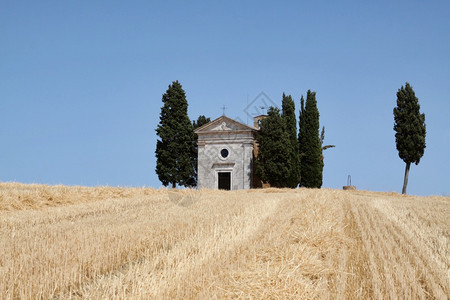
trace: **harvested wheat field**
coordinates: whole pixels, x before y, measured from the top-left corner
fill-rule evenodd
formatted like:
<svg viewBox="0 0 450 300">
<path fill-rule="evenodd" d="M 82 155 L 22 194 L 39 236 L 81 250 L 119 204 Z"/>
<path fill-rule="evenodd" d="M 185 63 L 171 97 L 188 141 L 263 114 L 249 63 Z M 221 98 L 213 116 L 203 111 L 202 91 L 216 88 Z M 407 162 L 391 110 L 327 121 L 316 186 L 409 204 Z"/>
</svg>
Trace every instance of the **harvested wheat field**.
<svg viewBox="0 0 450 300">
<path fill-rule="evenodd" d="M 2 299 L 210 299 L 214 298 L 277 299 L 409 299 L 414 298 L 447 299 L 450 292 L 450 254 L 449 250 L 450 218 L 450 197 L 417 197 L 375 192 L 300 189 L 294 190 L 269 189 L 244 191 L 176 191 L 139 188 L 75 187 L 0 183 L 0 294 Z"/>
</svg>

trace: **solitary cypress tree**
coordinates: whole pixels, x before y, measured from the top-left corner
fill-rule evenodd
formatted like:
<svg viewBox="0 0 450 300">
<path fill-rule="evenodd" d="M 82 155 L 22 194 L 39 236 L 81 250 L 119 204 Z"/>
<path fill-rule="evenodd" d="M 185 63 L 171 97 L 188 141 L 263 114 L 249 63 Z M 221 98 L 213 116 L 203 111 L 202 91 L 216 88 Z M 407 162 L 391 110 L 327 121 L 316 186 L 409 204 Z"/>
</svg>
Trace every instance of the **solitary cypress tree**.
<svg viewBox="0 0 450 300">
<path fill-rule="evenodd" d="M 426 131 L 425 118 L 425 114 L 420 113 L 420 107 L 418 99 L 409 83 L 406 83 L 405 87 L 402 86 L 397 93 L 397 107 L 394 108 L 394 126 L 396 142 L 396 147 L 399 153 L 399 157 L 406 163 L 404 181 L 402 190 L 402 194 L 406 194 L 410 164 L 413 163 L 418 164 L 424 153 L 424 150 L 426 146 L 425 141 Z"/>
<path fill-rule="evenodd" d="M 290 140 L 285 128 L 285 123 L 280 115 L 280 111 L 278 108 L 270 107 L 268 111 L 268 116 L 261 120 L 259 136 L 258 134 L 257 139 L 259 146 L 258 155 L 256 161 L 256 175 L 264 182 L 268 183 L 274 187 L 287 187 L 287 184 L 289 176 L 289 168 L 287 163 L 290 158 L 290 152 L 286 146 L 290 144 Z"/>
<path fill-rule="evenodd" d="M 195 145 L 193 127 L 187 113 L 188 104 L 186 98 L 185 93 L 181 85 L 178 81 L 174 81 L 168 88 L 165 94 L 162 95 L 163 106 L 160 115 L 160 122 L 156 130 L 158 137 L 155 154 L 157 159 L 156 172 L 160 181 L 165 186 L 171 185 L 174 189 L 177 184 L 183 186 L 187 187 L 195 185 L 195 173 L 193 157 L 195 157 Z"/>
<path fill-rule="evenodd" d="M 322 156 L 322 149 L 319 134 L 319 112 L 317 106 L 316 93 L 309 90 L 308 89 L 305 108 L 300 114 L 300 126 L 305 128 L 300 128 L 300 132 L 299 134 L 300 138 L 299 142 L 301 147 L 301 186 L 312 188 L 320 188 L 322 184 L 323 163 Z"/>
<path fill-rule="evenodd" d="M 297 133 L 297 128 L 295 112 L 295 104 L 290 95 L 286 96 L 283 92 L 282 103 L 282 117 L 285 124 L 285 128 L 289 139 L 289 143 L 285 145 L 287 146 L 289 153 L 289 159 L 286 163 L 288 168 L 287 181 L 287 187 L 294 188 L 298 186 L 300 179 L 300 160 L 298 144 Z"/>
</svg>

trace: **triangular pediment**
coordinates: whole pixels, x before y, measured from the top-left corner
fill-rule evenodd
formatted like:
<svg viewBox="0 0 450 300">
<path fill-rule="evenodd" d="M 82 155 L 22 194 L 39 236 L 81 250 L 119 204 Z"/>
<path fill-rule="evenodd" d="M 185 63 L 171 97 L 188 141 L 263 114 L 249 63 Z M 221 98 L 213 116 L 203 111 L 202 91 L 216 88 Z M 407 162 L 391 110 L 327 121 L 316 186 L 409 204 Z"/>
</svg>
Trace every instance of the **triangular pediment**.
<svg viewBox="0 0 450 300">
<path fill-rule="evenodd" d="M 257 129 L 251 126 L 242 123 L 223 115 L 223 116 L 220 117 L 202 126 L 195 130 L 195 133 L 220 132 L 231 131 L 257 131 Z"/>
</svg>

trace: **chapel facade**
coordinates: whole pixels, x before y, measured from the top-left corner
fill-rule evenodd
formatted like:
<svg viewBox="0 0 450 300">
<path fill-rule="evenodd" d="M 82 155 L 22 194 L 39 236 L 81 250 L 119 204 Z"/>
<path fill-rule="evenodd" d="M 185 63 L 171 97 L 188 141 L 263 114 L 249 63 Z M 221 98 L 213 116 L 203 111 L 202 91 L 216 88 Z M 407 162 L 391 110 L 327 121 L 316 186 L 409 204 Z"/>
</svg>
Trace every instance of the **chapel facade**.
<svg viewBox="0 0 450 300">
<path fill-rule="evenodd" d="M 259 128 L 257 121 L 254 127 L 236 121 L 224 115 L 204 125 L 194 131 L 198 136 L 198 187 L 202 188 L 231 190 L 248 189 L 262 186 L 260 182 L 254 174 L 254 160 L 257 153 L 256 135 L 258 134 Z"/>
</svg>

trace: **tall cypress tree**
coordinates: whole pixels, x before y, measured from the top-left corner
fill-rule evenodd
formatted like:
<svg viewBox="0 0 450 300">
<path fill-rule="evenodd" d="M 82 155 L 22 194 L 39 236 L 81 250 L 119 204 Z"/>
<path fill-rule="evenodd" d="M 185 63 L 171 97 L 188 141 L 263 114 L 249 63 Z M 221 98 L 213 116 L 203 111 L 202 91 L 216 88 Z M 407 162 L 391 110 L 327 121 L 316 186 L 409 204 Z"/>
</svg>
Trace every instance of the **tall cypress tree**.
<svg viewBox="0 0 450 300">
<path fill-rule="evenodd" d="M 194 179 L 194 185 L 197 186 L 198 184 L 198 147 L 197 143 L 198 139 L 198 134 L 194 133 L 194 143 L 195 155 L 193 156 L 194 174 L 195 172 Z M 198 128 L 210 122 L 211 121 L 209 117 L 208 118 L 203 115 L 200 115 L 197 120 L 192 122 L 194 132 Z"/>
<path fill-rule="evenodd" d="M 426 135 L 425 114 L 420 113 L 420 107 L 418 99 L 409 83 L 406 83 L 405 87 L 402 86 L 397 93 L 397 107 L 394 108 L 394 126 L 396 142 L 396 147 L 399 153 L 399 157 L 406 163 L 404 181 L 402 190 L 402 194 L 406 194 L 410 164 L 413 163 L 418 164 L 424 153 L 426 146 L 425 139 Z"/>
<path fill-rule="evenodd" d="M 268 183 L 274 187 L 287 187 L 287 184 L 289 176 L 289 168 L 287 163 L 290 158 L 290 152 L 286 146 L 290 144 L 290 140 L 285 128 L 285 123 L 280 115 L 280 111 L 278 108 L 270 107 L 268 111 L 268 116 L 261 120 L 259 135 L 257 137 L 259 147 L 258 154 L 256 161 L 256 175 L 264 182 Z"/>
<path fill-rule="evenodd" d="M 165 186 L 171 185 L 173 189 L 178 185 L 187 187 L 195 185 L 195 173 L 193 157 L 195 157 L 195 145 L 193 127 L 187 113 L 188 105 L 185 93 L 181 85 L 178 81 L 174 81 L 162 96 L 163 105 L 161 109 L 160 118 L 160 122 L 156 130 L 158 137 L 155 154 L 157 159 L 156 172 L 160 181 Z"/>
<path fill-rule="evenodd" d="M 322 184 L 323 163 L 322 156 L 322 149 L 319 134 L 319 112 L 317 106 L 316 93 L 308 90 L 307 93 L 306 103 L 304 111 L 300 113 L 300 126 L 305 128 L 300 128 L 300 140 L 299 140 L 301 147 L 301 186 L 312 188 L 320 188 Z"/>
<path fill-rule="evenodd" d="M 304 165 L 303 157 L 305 156 L 305 141 L 306 137 L 305 135 L 306 131 L 305 120 L 305 103 L 303 95 L 302 94 L 300 102 L 299 119 L 299 128 L 298 139 L 300 163 L 300 186 L 304 186 L 302 182 L 302 180 L 305 175 L 304 172 L 307 170 L 303 170 L 302 166 Z"/>
<path fill-rule="evenodd" d="M 290 95 L 286 96 L 283 92 L 282 101 L 282 117 L 285 124 L 285 129 L 289 139 L 289 143 L 285 145 L 287 146 L 289 153 L 289 159 L 286 163 L 289 170 L 288 171 L 287 186 L 291 188 L 295 188 L 298 186 L 300 179 L 300 160 L 298 144 L 297 133 L 297 124 L 295 113 L 295 104 Z"/>
</svg>

